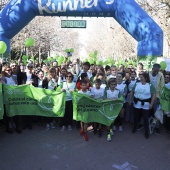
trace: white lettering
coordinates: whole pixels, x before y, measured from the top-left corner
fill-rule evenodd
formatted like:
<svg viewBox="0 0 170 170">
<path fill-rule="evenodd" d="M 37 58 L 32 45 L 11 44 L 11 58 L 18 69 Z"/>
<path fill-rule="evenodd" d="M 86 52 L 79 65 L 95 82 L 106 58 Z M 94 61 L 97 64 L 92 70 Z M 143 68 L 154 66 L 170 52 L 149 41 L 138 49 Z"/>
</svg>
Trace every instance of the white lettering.
<svg viewBox="0 0 170 170">
<path fill-rule="evenodd" d="M 95 8 L 98 4 L 98 0 L 69 0 L 60 2 L 52 3 L 52 1 L 51 0 L 47 0 L 47 3 L 44 5 L 42 5 L 42 0 L 38 0 L 38 6 L 39 12 L 42 16 L 43 15 L 43 11 L 50 14 L 53 13 L 66 12 L 67 8 L 72 11 L 76 11 L 77 9 L 79 4 L 80 4 L 80 8 L 84 9 L 85 8 L 92 8 L 94 6 Z M 51 10 L 50 8 L 51 6 Z"/>
</svg>

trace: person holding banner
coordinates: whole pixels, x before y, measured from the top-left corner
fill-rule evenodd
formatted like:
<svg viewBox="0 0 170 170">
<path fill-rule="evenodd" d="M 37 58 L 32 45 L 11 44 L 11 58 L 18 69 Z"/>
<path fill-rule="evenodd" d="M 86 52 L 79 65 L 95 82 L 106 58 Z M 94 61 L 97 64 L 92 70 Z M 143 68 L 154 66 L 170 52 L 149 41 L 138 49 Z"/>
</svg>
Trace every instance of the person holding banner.
<svg viewBox="0 0 170 170">
<path fill-rule="evenodd" d="M 61 89 L 62 92 L 66 92 L 66 101 L 65 112 L 64 117 L 61 118 L 60 125 L 62 126 L 61 131 L 65 131 L 67 126 L 69 132 L 70 131 L 72 130 L 72 126 L 70 125 L 72 125 L 73 117 L 73 108 L 72 99 L 71 92 L 75 91 L 76 87 L 76 83 L 73 80 L 74 77 L 72 73 L 70 72 L 69 71 L 66 75 L 66 81 L 61 83 L 60 85 Z"/>
<path fill-rule="evenodd" d="M 121 97 L 121 94 L 119 90 L 117 88 L 116 90 L 117 82 L 115 78 L 110 78 L 108 82 L 109 88 L 110 89 L 105 90 L 105 98 L 111 100 L 115 101 L 116 100 Z M 108 142 L 111 141 L 111 135 L 112 137 L 114 133 L 113 132 L 112 127 L 113 125 L 109 126 L 107 126 L 107 140 Z"/>
<path fill-rule="evenodd" d="M 53 68 L 50 68 L 47 75 L 49 75 L 43 79 L 42 82 L 42 88 L 54 90 L 56 90 L 56 89 L 58 85 L 57 76 L 56 70 L 53 66 Z M 54 120 L 52 117 L 47 117 L 45 118 L 46 126 L 46 130 L 49 130 L 50 128 L 54 129 L 55 127 L 54 122 L 53 124 Z M 40 73 L 42 74 L 41 71 Z"/>
<path fill-rule="evenodd" d="M 156 97 L 156 92 L 155 87 L 151 84 L 150 83 L 149 77 L 148 73 L 145 72 L 141 74 L 140 77 L 141 82 L 136 83 L 132 90 L 130 94 L 129 101 L 129 105 L 131 105 L 132 97 L 133 95 L 134 97 L 133 103 L 134 109 L 134 126 L 132 130 L 132 133 L 135 133 L 137 129 L 137 125 L 139 121 L 140 116 L 142 115 L 144 120 L 145 136 L 146 139 L 150 138 L 149 137 L 149 120 L 148 120 L 150 115 L 150 111 L 153 107 L 154 102 Z"/>
<path fill-rule="evenodd" d="M 86 79 L 82 79 L 81 81 L 80 79 L 80 85 L 81 89 L 77 92 L 79 93 L 91 96 L 91 93 L 88 89 L 88 83 L 89 83 Z M 85 141 L 88 141 L 87 131 L 88 123 L 81 122 L 81 126 L 80 135 L 83 135 Z M 87 73 L 83 73 L 81 74 L 85 74 Z"/>
<path fill-rule="evenodd" d="M 95 99 L 98 99 L 103 100 L 104 94 L 105 89 L 103 88 L 101 88 L 102 81 L 100 79 L 96 79 L 94 82 L 94 86 L 96 87 L 92 87 L 91 90 L 92 97 Z M 100 124 L 97 124 L 95 121 L 94 124 L 94 131 L 93 131 L 95 135 L 97 132 L 97 125 L 98 125 L 99 131 L 98 132 L 98 136 L 101 137 L 102 135 L 102 124 L 98 123 Z"/>
<path fill-rule="evenodd" d="M 20 74 L 22 75 L 18 76 L 19 82 L 21 82 L 21 84 L 25 84 L 32 85 L 35 87 L 38 87 L 38 77 L 34 74 L 33 73 L 33 69 L 34 67 L 32 63 L 28 63 L 27 66 L 26 72 Z M 32 129 L 32 116 L 26 115 L 24 115 L 23 118 L 23 129 L 29 128 L 27 129 Z"/>
<path fill-rule="evenodd" d="M 17 79 L 16 77 L 12 75 L 12 71 L 10 67 L 10 66 L 5 65 L 5 66 L 2 67 L 2 71 L 1 73 L 2 77 L 1 78 L 4 83 L 4 84 L 14 86 L 18 85 L 17 84 Z M 10 118 L 6 112 L 6 108 L 4 103 L 4 114 L 5 118 L 6 130 L 7 133 L 13 133 L 12 127 L 12 123 L 13 119 L 11 117 Z M 22 131 L 18 131 L 18 126 L 17 125 L 19 124 L 16 124 L 16 131 L 17 131 L 19 132 L 17 133 L 22 133 Z"/>
</svg>

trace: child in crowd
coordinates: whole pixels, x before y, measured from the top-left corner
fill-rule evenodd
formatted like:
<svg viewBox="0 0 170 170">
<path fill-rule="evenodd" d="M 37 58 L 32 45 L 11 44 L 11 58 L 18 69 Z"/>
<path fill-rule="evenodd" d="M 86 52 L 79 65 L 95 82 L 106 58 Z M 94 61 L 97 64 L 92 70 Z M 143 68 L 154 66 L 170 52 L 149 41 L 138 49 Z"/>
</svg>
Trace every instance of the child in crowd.
<svg viewBox="0 0 170 170">
<path fill-rule="evenodd" d="M 89 79 L 88 80 L 88 76 L 87 73 L 82 73 L 78 79 L 76 85 L 78 90 L 81 90 L 81 80 L 86 80 L 87 84 L 87 89 L 90 90 L 88 89 L 92 86 Z"/>
<path fill-rule="evenodd" d="M 84 79 L 80 81 L 80 84 L 81 90 L 78 91 L 78 93 L 85 94 L 91 96 L 91 93 L 88 89 L 88 84 L 87 80 Z M 88 123 L 85 123 L 81 121 L 81 126 L 80 135 L 83 135 L 84 136 L 84 140 L 88 141 L 87 131 Z"/>
<path fill-rule="evenodd" d="M 116 100 L 119 98 L 120 98 L 121 95 L 119 90 L 116 89 L 117 83 L 116 79 L 114 78 L 110 78 L 108 82 L 109 90 L 108 88 L 105 92 L 105 95 L 106 99 L 113 100 L 115 101 Z M 111 141 L 111 135 L 113 135 L 112 126 L 113 125 L 105 127 L 107 128 L 107 141 Z"/>
<path fill-rule="evenodd" d="M 97 79 L 94 81 L 95 87 L 92 87 L 91 90 L 92 97 L 95 99 L 99 99 L 102 100 L 104 96 L 104 93 L 105 89 L 103 88 L 101 88 L 102 81 L 99 79 Z M 100 124 L 98 124 L 99 131 L 98 132 L 99 137 L 103 136 L 102 135 L 102 129 L 101 131 L 102 125 Z M 94 134 L 98 133 L 97 132 L 97 124 L 98 123 L 94 122 Z"/>
</svg>

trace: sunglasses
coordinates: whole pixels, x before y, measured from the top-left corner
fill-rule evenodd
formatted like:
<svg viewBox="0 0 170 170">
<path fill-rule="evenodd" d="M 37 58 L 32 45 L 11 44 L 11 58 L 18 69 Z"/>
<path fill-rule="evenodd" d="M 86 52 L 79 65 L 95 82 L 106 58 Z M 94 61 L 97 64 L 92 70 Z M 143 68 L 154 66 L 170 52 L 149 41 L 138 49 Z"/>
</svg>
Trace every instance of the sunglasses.
<svg viewBox="0 0 170 170">
<path fill-rule="evenodd" d="M 65 76 L 68 77 L 73 77 L 71 76 Z"/>
<path fill-rule="evenodd" d="M 165 76 L 165 78 L 169 78 L 169 76 Z"/>
<path fill-rule="evenodd" d="M 33 68 L 33 66 L 28 66 L 28 68 Z"/>
</svg>

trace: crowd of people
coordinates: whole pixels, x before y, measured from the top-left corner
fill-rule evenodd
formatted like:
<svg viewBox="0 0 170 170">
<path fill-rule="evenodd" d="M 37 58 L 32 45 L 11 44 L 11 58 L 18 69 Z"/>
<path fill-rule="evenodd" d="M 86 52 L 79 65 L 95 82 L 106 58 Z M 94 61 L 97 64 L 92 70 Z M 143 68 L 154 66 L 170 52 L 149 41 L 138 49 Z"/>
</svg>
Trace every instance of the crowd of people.
<svg viewBox="0 0 170 170">
<path fill-rule="evenodd" d="M 164 85 L 170 89 L 170 74 L 167 72 L 161 72 L 160 65 L 158 64 L 154 64 L 152 70 L 149 72 L 143 70 L 143 64 L 139 62 L 137 68 L 130 63 L 127 68 L 121 63 L 118 68 L 114 65 L 109 66 L 109 65 L 104 66 L 92 64 L 91 66 L 89 62 L 82 63 L 79 58 L 72 61 L 63 63 L 59 67 L 57 60 L 47 64 L 43 63 L 40 64 L 29 61 L 26 66 L 20 61 L 17 63 L 12 61 L 9 63 L 2 63 L 1 66 L 0 83 L 10 85 L 21 85 L 25 84 L 32 85 L 38 88 L 42 88 L 56 90 L 60 85 L 61 91 L 66 93 L 66 104 L 64 117 L 57 118 L 62 131 L 66 130 L 71 131 L 73 124 L 73 108 L 71 92 L 76 90 L 80 93 L 88 95 L 95 99 L 106 100 L 104 99 L 115 100 L 123 96 L 124 100 L 123 106 L 115 121 L 109 126 L 105 126 L 96 122 L 91 122 L 87 123 L 81 122 L 76 122 L 77 128 L 80 128 L 80 135 L 83 135 L 84 140 L 88 141 L 88 134 L 87 127 L 91 124 L 93 128 L 93 133 L 101 137 L 103 130 L 107 130 L 107 141 L 111 141 L 111 137 L 116 130 L 123 131 L 123 127 L 124 121 L 133 125 L 132 133 L 136 133 L 140 129 L 144 127 L 144 135 L 147 140 L 149 137 L 149 118 L 154 115 L 160 103 L 160 97 L 161 91 Z M 0 122 L 5 124 L 6 132 L 10 133 L 14 132 L 13 125 L 17 133 L 22 133 L 23 129 L 33 129 L 32 125 L 33 119 L 39 122 L 44 122 L 47 130 L 56 126 L 56 118 L 50 117 L 39 117 L 34 118 L 28 115 L 9 117 L 7 115 L 4 102 L 4 119 Z M 166 111 L 164 123 L 167 130 L 170 131 L 170 119 L 169 115 Z M 156 134 L 160 134 L 159 122 L 155 129 Z"/>
</svg>

